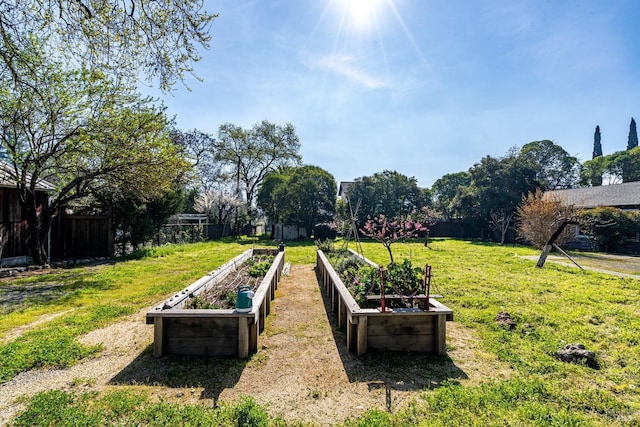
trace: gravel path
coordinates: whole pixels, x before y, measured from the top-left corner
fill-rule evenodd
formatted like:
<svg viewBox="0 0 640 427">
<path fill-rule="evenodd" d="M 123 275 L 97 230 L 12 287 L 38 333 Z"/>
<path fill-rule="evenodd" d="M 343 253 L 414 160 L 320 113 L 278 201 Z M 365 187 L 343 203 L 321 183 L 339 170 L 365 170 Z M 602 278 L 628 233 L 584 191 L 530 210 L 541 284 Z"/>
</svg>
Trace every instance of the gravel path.
<svg viewBox="0 0 640 427">
<path fill-rule="evenodd" d="M 447 324 L 449 357 L 438 361 L 427 355 L 369 355 L 359 359 L 345 349 L 345 333 L 336 330 L 333 313 L 328 316 L 313 265 L 293 265 L 289 276 L 282 276 L 265 330 L 259 338 L 259 351 L 248 362 L 229 359 L 178 359 L 169 357 L 154 359 L 149 351 L 153 338 L 153 326 L 144 323 L 145 309 L 123 321 L 93 332 L 82 338 L 82 342 L 89 344 L 103 343 L 105 350 L 98 356 L 63 370 L 35 370 L 23 373 L 11 381 L 0 386 L 0 425 L 6 425 L 24 406 L 21 399 L 49 389 L 101 391 L 126 387 L 141 390 L 157 398 L 183 404 L 201 404 L 213 406 L 222 401 L 233 401 L 244 395 L 251 395 L 271 413 L 290 420 L 301 419 L 320 425 L 332 425 L 358 415 L 371 407 L 395 411 L 445 379 L 468 383 L 510 377 L 510 370 L 476 346 L 477 340 L 472 331 L 452 322 Z"/>
<path fill-rule="evenodd" d="M 98 357 L 89 359 L 66 369 L 42 370 L 33 370 L 22 373 L 12 380 L 0 386 L 0 425 L 6 425 L 20 411 L 24 408 L 21 397 L 29 397 L 39 392 L 54 389 L 77 389 L 78 385 L 84 388 L 102 389 L 109 381 L 137 357 L 153 340 L 153 328 L 145 324 L 144 316 L 148 310 L 146 309 L 120 322 L 109 326 L 105 328 L 93 331 L 80 339 L 84 344 L 95 344 L 102 343 L 105 349 Z"/>
</svg>

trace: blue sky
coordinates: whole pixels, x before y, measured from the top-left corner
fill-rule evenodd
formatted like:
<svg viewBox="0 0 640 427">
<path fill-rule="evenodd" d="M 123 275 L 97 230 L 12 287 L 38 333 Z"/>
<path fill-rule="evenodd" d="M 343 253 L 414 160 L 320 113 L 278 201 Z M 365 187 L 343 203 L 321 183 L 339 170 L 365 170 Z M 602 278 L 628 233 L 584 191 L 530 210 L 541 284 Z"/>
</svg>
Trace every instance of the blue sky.
<svg viewBox="0 0 640 427">
<path fill-rule="evenodd" d="M 444 174 L 467 170 L 486 155 L 501 157 L 512 147 L 543 139 L 552 140 L 583 161 L 591 158 L 595 125 L 600 125 L 604 154 L 625 149 L 631 116 L 640 119 L 640 1 L 446 0 L 206 0 L 207 11 L 220 14 L 211 27 L 212 42 L 194 69 L 203 82 L 188 77 L 189 92 L 179 83 L 172 94 L 159 94 L 181 130 L 197 129 L 216 135 L 219 125 L 228 122 L 247 128 L 265 119 L 277 124 L 292 123 L 297 129 L 304 163 L 319 166 L 332 173 L 338 183 L 390 169 L 417 179 L 420 186 L 429 187 Z"/>
</svg>

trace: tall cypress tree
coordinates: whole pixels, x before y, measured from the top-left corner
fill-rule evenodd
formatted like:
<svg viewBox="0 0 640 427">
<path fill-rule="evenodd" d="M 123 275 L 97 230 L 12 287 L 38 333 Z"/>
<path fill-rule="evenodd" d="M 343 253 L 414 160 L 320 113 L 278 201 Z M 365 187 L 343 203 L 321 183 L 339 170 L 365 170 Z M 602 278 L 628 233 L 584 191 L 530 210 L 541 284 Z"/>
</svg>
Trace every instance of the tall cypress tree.
<svg viewBox="0 0 640 427">
<path fill-rule="evenodd" d="M 592 159 L 602 156 L 601 135 L 599 126 L 596 126 L 595 132 L 594 135 L 594 144 L 593 148 Z"/>
<path fill-rule="evenodd" d="M 638 139 L 635 120 L 632 118 L 631 120 L 629 133 L 628 140 L 627 150 L 630 150 L 638 146 Z"/>
</svg>

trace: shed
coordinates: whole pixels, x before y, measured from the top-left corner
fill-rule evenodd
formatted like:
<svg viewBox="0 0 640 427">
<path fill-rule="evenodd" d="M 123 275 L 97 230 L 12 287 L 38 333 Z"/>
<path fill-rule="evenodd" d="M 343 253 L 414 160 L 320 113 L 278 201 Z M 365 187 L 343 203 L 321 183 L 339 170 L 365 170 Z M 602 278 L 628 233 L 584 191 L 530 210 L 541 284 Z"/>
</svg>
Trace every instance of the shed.
<svg viewBox="0 0 640 427">
<path fill-rule="evenodd" d="M 30 254 L 28 225 L 19 202 L 19 193 L 16 187 L 16 173 L 12 166 L 7 162 L 0 160 L 0 266 L 7 266 L 30 263 L 31 258 Z M 53 185 L 43 180 L 36 182 L 36 199 L 39 211 L 48 201 L 48 193 L 54 189 Z"/>
</svg>

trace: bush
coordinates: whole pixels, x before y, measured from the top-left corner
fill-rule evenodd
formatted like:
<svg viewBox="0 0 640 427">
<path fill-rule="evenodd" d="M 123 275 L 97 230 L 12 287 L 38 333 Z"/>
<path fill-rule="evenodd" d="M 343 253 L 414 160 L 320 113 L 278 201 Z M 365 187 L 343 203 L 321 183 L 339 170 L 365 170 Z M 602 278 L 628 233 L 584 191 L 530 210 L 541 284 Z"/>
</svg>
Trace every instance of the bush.
<svg viewBox="0 0 640 427">
<path fill-rule="evenodd" d="M 321 250 L 327 256 L 332 253 L 335 252 L 335 248 L 334 241 L 331 239 L 317 239 L 315 242 L 317 249 Z"/>
<path fill-rule="evenodd" d="M 640 217 L 637 213 L 625 211 L 616 208 L 606 207 L 601 207 L 579 212 L 579 220 L 582 231 L 586 234 L 593 238 L 597 245 L 604 251 L 617 251 L 623 246 L 626 240 L 638 238 L 640 231 Z"/>
<path fill-rule="evenodd" d="M 314 231 L 314 239 L 318 240 L 319 239 L 331 239 L 331 240 L 335 239 L 337 235 L 337 231 L 328 224 L 325 223 L 315 224 Z"/>
</svg>

